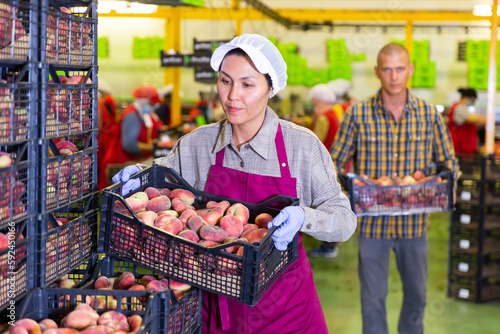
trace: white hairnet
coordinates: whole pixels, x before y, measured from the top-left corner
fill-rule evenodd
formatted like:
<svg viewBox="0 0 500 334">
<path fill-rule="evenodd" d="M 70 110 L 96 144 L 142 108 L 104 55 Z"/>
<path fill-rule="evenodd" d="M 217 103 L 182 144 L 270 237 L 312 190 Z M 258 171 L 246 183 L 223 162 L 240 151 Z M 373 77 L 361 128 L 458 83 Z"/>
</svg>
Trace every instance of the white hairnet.
<svg viewBox="0 0 500 334">
<path fill-rule="evenodd" d="M 287 68 L 286 64 L 282 56 L 274 44 L 266 38 L 257 34 L 244 34 L 233 39 L 228 43 L 220 46 L 215 50 L 211 58 L 211 66 L 214 71 L 219 71 L 222 62 L 226 54 L 231 50 L 238 48 L 242 49 L 250 58 L 259 72 L 263 74 L 269 74 L 272 83 L 273 93 L 272 97 L 285 88 L 287 80 L 287 76 L 286 72 Z"/>
<path fill-rule="evenodd" d="M 106 94 L 111 94 L 112 92 L 111 88 L 107 82 L 102 79 L 98 79 L 98 91 L 103 93 Z"/>
<path fill-rule="evenodd" d="M 173 90 L 173 86 L 174 85 L 170 84 L 158 90 L 159 95 L 162 96 L 162 97 L 171 95 L 171 94 Z"/>
<path fill-rule="evenodd" d="M 309 99 L 315 98 L 323 101 L 329 103 L 333 104 L 337 101 L 335 93 L 334 93 L 329 85 L 325 84 L 317 84 L 310 89 L 309 94 Z"/>
<path fill-rule="evenodd" d="M 329 81 L 328 84 L 337 97 L 338 98 L 340 98 L 344 96 L 352 87 L 352 86 L 351 82 L 345 79 L 334 79 L 336 80 Z"/>
</svg>

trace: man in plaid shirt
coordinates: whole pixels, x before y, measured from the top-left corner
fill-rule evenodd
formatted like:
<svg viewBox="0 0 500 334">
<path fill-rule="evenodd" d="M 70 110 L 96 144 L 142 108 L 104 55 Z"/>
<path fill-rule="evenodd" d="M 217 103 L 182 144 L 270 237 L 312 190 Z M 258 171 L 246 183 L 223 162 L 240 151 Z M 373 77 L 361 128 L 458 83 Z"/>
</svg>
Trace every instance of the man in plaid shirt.
<svg viewBox="0 0 500 334">
<path fill-rule="evenodd" d="M 365 174 L 372 178 L 378 178 L 382 176 L 399 177 L 410 175 L 433 163 L 441 163 L 458 174 L 457 162 L 448 130 L 441 116 L 432 105 L 411 93 L 407 88 L 407 83 L 413 72 L 414 68 L 410 61 L 408 51 L 401 45 L 392 43 L 383 47 L 378 55 L 375 73 L 381 84 L 381 89 L 372 97 L 354 105 L 348 110 L 337 133 L 331 154 L 339 174 L 345 174 L 345 166 L 356 153 L 357 175 Z M 389 260 L 390 250 L 394 250 L 398 269 L 402 281 L 404 297 L 398 327 L 399 333 L 424 333 L 423 319 L 426 302 L 426 289 L 428 262 L 428 249 L 427 232 L 429 221 L 429 214 L 415 214 L 398 216 L 366 216 L 358 219 L 359 243 L 359 274 L 361 286 L 363 333 L 383 334 L 388 332 L 385 304 L 388 290 Z"/>
</svg>

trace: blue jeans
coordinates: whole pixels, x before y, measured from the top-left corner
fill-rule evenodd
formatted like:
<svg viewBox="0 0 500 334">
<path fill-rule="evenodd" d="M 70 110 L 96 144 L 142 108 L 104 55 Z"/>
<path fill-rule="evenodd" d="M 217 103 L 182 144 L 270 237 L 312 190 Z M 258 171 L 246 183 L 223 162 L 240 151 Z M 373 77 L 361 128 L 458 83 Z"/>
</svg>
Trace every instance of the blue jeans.
<svg viewBox="0 0 500 334">
<path fill-rule="evenodd" d="M 426 303 L 426 288 L 428 268 L 428 246 L 427 233 L 420 237 L 412 239 L 370 239 L 359 236 L 359 259 L 358 270 L 361 286 L 361 294 L 363 329 L 363 334 L 388 334 L 386 306 L 386 299 L 388 291 L 389 261 L 391 248 L 395 253 L 396 261 L 403 288 L 403 303 L 399 318 L 398 329 L 399 334 L 422 334 L 424 330 L 423 320 Z"/>
</svg>

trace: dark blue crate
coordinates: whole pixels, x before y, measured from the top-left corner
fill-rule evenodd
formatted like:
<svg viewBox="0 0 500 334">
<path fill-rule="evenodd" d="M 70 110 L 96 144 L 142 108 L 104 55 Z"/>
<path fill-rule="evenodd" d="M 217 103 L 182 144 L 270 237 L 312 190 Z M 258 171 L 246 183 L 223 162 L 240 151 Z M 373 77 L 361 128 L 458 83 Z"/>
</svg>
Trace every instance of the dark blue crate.
<svg viewBox="0 0 500 334">
<path fill-rule="evenodd" d="M 28 141 L 21 145 L 0 145 L 0 151 L 8 154 L 13 159 L 14 164 L 0 169 L 0 228 L 4 227 L 10 224 L 15 224 L 36 214 L 35 207 L 30 204 L 34 203 L 36 194 L 35 190 L 36 176 L 36 164 L 34 142 Z"/>
<path fill-rule="evenodd" d="M 97 150 L 95 136 L 95 130 L 85 135 L 66 138 L 68 141 L 73 143 L 78 147 L 79 151 L 75 153 L 67 155 L 60 155 L 54 140 L 43 140 L 40 146 L 41 154 L 41 168 L 40 179 L 41 185 L 38 202 L 41 212 L 47 213 L 52 210 L 83 199 L 97 191 Z"/>
<path fill-rule="evenodd" d="M 41 57 L 41 62 L 59 65 L 76 66 L 90 66 L 97 65 L 97 1 L 73 1 L 41 0 L 41 17 L 40 21 L 41 37 L 40 41 Z M 63 12 L 60 8 L 67 8 L 70 13 Z"/>
<path fill-rule="evenodd" d="M 0 250 L 0 310 L 2 310 L 12 303 L 16 303 L 25 295 L 28 290 L 34 287 L 34 269 L 31 255 L 33 251 L 33 241 L 34 237 L 29 235 L 28 229 L 34 224 L 33 219 L 27 219 L 16 226 L 10 226 L 4 229 L 0 230 L 3 234 L 7 236 L 7 248 Z"/>
<path fill-rule="evenodd" d="M 112 257 L 165 275 L 207 291 L 231 298 L 248 305 L 255 305 L 274 282 L 298 256 L 298 233 L 284 252 L 277 251 L 271 238 L 274 229 L 270 230 L 260 243 L 249 244 L 241 241 L 209 248 L 192 242 L 143 223 L 126 203 L 121 194 L 123 184 L 121 182 L 104 189 L 103 194 L 99 239 L 99 252 L 103 252 Z M 278 206 L 298 205 L 298 199 L 285 196 L 279 196 L 257 204 L 247 203 L 197 190 L 193 188 L 172 169 L 163 166 L 153 165 L 132 177 L 140 180 L 141 184 L 137 191 L 150 187 L 174 189 L 178 188 L 187 189 L 195 195 L 194 208 L 204 208 L 209 200 L 219 201 L 226 200 L 232 203 L 242 203 L 249 208 L 251 220 L 264 211 L 275 217 L 279 212 Z M 238 245 L 244 247 L 244 254 L 240 256 L 224 251 L 229 245 Z M 116 211 L 121 207 L 121 212 Z"/>
<path fill-rule="evenodd" d="M 454 275 L 452 275 L 449 284 L 449 296 L 462 300 L 478 303 L 494 300 L 500 298 L 500 282 L 496 279 L 479 279 Z"/>
<path fill-rule="evenodd" d="M 97 195 L 93 195 L 86 199 L 63 207 L 56 210 L 51 213 L 44 214 L 39 216 L 37 225 L 39 228 L 37 235 L 36 251 L 35 258 L 37 270 L 36 271 L 36 286 L 44 287 L 76 268 L 93 257 L 97 254 L 97 240 L 98 220 Z M 69 221 L 60 226 L 58 225 L 57 218 L 63 218 Z"/>
<path fill-rule="evenodd" d="M 117 301 L 116 310 L 128 316 L 135 314 L 143 316 L 143 324 L 137 333 L 180 334 L 201 333 L 201 325 L 202 295 L 200 289 L 192 289 L 178 301 L 172 290 L 160 293 L 149 293 L 145 291 L 105 290 L 94 290 L 93 285 L 96 279 L 101 275 L 109 277 L 116 277 L 125 271 L 132 271 L 138 280 L 141 275 L 137 273 L 137 267 L 133 267 L 126 263 L 115 261 L 106 257 L 98 262 L 88 261 L 86 271 L 80 271 L 83 289 L 39 288 L 33 289 L 23 301 L 18 312 L 18 318 L 25 317 L 37 320 L 50 318 L 58 322 L 78 304 L 93 297 L 103 296 L 107 302 L 112 299 Z M 95 305 L 94 309 L 101 314 L 110 309 L 99 308 Z M 155 274 L 149 272 L 145 274 Z"/>
<path fill-rule="evenodd" d="M 0 24 L 4 27 L 0 41 L 0 62 L 17 63 L 23 63 L 27 61 L 36 61 L 38 58 L 38 50 L 39 32 L 38 34 L 39 7 L 37 1 L 9 0 L 0 0 Z"/>
</svg>

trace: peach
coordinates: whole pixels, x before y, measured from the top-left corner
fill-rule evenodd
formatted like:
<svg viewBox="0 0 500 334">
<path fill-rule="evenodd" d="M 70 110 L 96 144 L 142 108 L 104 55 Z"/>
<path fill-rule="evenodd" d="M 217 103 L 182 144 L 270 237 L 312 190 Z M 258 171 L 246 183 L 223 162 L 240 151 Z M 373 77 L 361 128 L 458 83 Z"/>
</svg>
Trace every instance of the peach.
<svg viewBox="0 0 500 334">
<path fill-rule="evenodd" d="M 149 200 L 147 207 L 148 210 L 156 212 L 162 211 L 169 210 L 171 206 L 171 202 L 169 198 L 166 196 L 158 196 L 154 198 Z"/>
<path fill-rule="evenodd" d="M 187 226 L 187 222 L 191 217 L 196 215 L 197 214 L 195 210 L 189 208 L 185 210 L 184 210 L 180 216 L 179 215 L 179 219 L 183 224 L 183 226 Z"/>
<path fill-rule="evenodd" d="M 154 226 L 154 223 L 158 216 L 156 212 L 152 211 L 145 211 L 137 214 L 137 215 L 145 224 L 150 226 Z"/>
<path fill-rule="evenodd" d="M 114 204 L 114 206 L 113 210 L 117 212 L 123 213 L 124 214 L 129 215 L 130 212 L 129 211 L 123 204 L 120 200 L 116 200 Z"/>
<path fill-rule="evenodd" d="M 244 226 L 243 233 L 239 236 L 243 238 L 248 238 L 248 237 L 251 232 L 259 229 L 259 226 L 255 224 L 248 224 Z"/>
<path fill-rule="evenodd" d="M 91 326 L 79 333 L 90 334 L 112 334 L 117 332 L 112 328 L 108 326 L 98 325 L 94 325 L 96 326 Z"/>
<path fill-rule="evenodd" d="M 218 241 L 206 240 L 201 240 L 197 243 L 199 244 L 206 247 L 213 247 L 218 246 L 222 243 L 216 242 Z"/>
<path fill-rule="evenodd" d="M 407 185 L 416 184 L 416 180 L 411 175 L 407 175 L 403 177 L 402 181 L 402 185 Z"/>
<path fill-rule="evenodd" d="M 170 196 L 171 190 L 166 188 L 161 188 L 163 189 L 159 189 L 161 195 L 163 195 L 169 197 L 171 199 L 172 197 Z"/>
<path fill-rule="evenodd" d="M 145 275 L 141 277 L 140 281 L 141 285 L 143 285 L 145 288 L 149 282 L 156 280 L 157 279 L 153 276 L 149 275 Z"/>
<path fill-rule="evenodd" d="M 156 188 L 152 187 L 149 187 L 144 190 L 144 191 L 148 196 L 149 200 L 150 200 L 156 197 L 161 196 L 160 190 Z"/>
<path fill-rule="evenodd" d="M 224 212 L 221 208 L 217 207 L 216 208 L 206 209 L 202 209 L 197 211 L 197 214 L 204 219 L 207 223 L 211 225 L 215 225 L 220 221 L 224 214 Z"/>
<path fill-rule="evenodd" d="M 224 216 L 220 221 L 220 227 L 225 231 L 226 231 L 228 236 L 231 237 L 238 237 L 242 234 L 243 230 L 243 225 L 240 219 L 235 216 Z"/>
<path fill-rule="evenodd" d="M 72 287 L 76 284 L 73 279 L 66 279 L 62 281 L 61 281 L 59 285 L 61 289 L 62 288 L 68 289 Z"/>
<path fill-rule="evenodd" d="M 141 284 L 135 284 L 129 288 L 128 291 L 145 291 L 145 287 Z"/>
<path fill-rule="evenodd" d="M 200 266 L 198 262 L 192 258 L 184 256 L 180 258 L 180 267 L 198 271 L 200 270 Z M 200 243 L 205 240 L 202 240 L 199 243 L 199 245 Z"/>
<path fill-rule="evenodd" d="M 221 242 L 228 237 L 228 233 L 225 230 L 218 226 L 208 225 L 206 225 L 201 227 L 199 233 L 201 238 L 206 240 L 210 240 L 214 241 Z"/>
<path fill-rule="evenodd" d="M 425 176 L 425 174 L 420 170 L 418 170 L 413 173 L 413 177 L 416 181 L 420 181 L 419 180 L 424 178 Z"/>
<path fill-rule="evenodd" d="M 236 254 L 239 256 L 243 257 L 245 247 L 241 247 L 237 250 Z"/>
<path fill-rule="evenodd" d="M 204 219 L 197 215 L 196 215 L 189 218 L 187 223 L 188 227 L 196 233 L 199 233 L 200 228 L 203 226 L 208 225 L 208 223 L 203 220 Z"/>
<path fill-rule="evenodd" d="M 268 228 L 268 223 L 272 221 L 273 219 L 273 218 L 270 214 L 266 213 L 260 213 L 255 219 L 255 224 L 259 226 L 261 228 Z"/>
<path fill-rule="evenodd" d="M 187 209 L 189 208 L 187 206 L 181 199 L 177 198 L 173 198 L 171 201 L 171 205 L 174 209 L 176 211 L 179 213 L 181 213 Z"/>
<path fill-rule="evenodd" d="M 393 185 L 393 182 L 390 177 L 386 176 L 382 176 L 376 180 L 376 184 L 380 186 L 389 186 Z"/>
<path fill-rule="evenodd" d="M 149 292 L 158 292 L 167 291 L 169 288 L 168 284 L 168 280 L 166 280 L 166 282 L 162 279 L 163 280 L 159 280 L 151 281 L 146 287 L 146 291 Z"/>
<path fill-rule="evenodd" d="M 47 329 L 54 328 L 58 328 L 58 327 L 57 323 L 54 320 L 50 319 L 44 319 L 40 321 L 39 320 L 39 324 L 41 324 L 45 325 Z"/>
<path fill-rule="evenodd" d="M 81 330 L 93 325 L 96 325 L 96 322 L 92 315 L 85 311 L 79 310 L 75 310 L 71 312 L 66 316 L 66 327 Z"/>
<path fill-rule="evenodd" d="M 43 330 L 43 334 L 65 334 L 65 331 L 63 329 L 55 328 L 49 328 L 44 331 Z M 10 333 L 12 334 L 16 334 L 15 333 L 11 331 Z M 76 332 L 78 332 L 77 330 Z"/>
<path fill-rule="evenodd" d="M 29 333 L 25 328 L 17 326 L 12 326 L 14 327 L 11 327 L 8 333 L 11 334 L 29 334 Z M 42 326 L 40 326 L 40 333 L 43 329 Z"/>
<path fill-rule="evenodd" d="M 194 202 L 194 194 L 191 192 L 187 190 L 183 189 L 175 189 L 170 192 L 169 198 L 173 199 L 178 198 L 187 205 L 192 205 Z"/>
<path fill-rule="evenodd" d="M 159 217 L 163 215 L 171 215 L 175 217 L 179 217 L 179 213 L 177 211 L 173 210 L 163 210 L 165 211 L 161 211 L 157 212 L 158 217 Z"/>
<path fill-rule="evenodd" d="M 83 311 L 88 313 L 93 316 L 93 318 L 97 321 L 99 317 L 99 314 L 87 303 L 81 303 L 75 307 L 75 310 Z M 88 296 L 86 297 L 91 297 L 89 296 Z M 91 299 L 90 300 L 91 302 Z"/>
<path fill-rule="evenodd" d="M 147 207 L 149 202 L 148 195 L 144 192 L 137 192 L 131 196 L 125 199 L 125 200 L 130 207 L 133 211 L 137 211 Z"/>
<path fill-rule="evenodd" d="M 180 220 L 177 218 L 173 216 L 169 215 L 163 215 L 159 217 L 158 217 L 156 221 L 155 222 L 155 227 L 156 227 L 162 230 L 170 233 L 176 235 L 182 230 L 183 226 Z"/>
<path fill-rule="evenodd" d="M 95 290 L 96 289 L 107 288 L 112 288 L 113 286 L 113 285 L 107 276 L 101 276 L 99 277 L 98 277 L 94 285 Z"/>
<path fill-rule="evenodd" d="M 169 288 L 171 289 L 180 291 L 185 292 L 189 291 L 191 289 L 191 285 L 187 284 L 188 283 L 181 282 L 171 278 L 169 281 Z"/>
<path fill-rule="evenodd" d="M 173 289 L 172 292 L 173 290 L 174 295 L 178 301 L 179 300 L 183 298 L 186 293 L 186 292 L 181 291 Z"/>
<path fill-rule="evenodd" d="M 240 203 L 236 203 L 232 205 L 227 209 L 226 215 L 232 215 L 237 217 L 242 221 L 243 225 L 246 225 L 248 221 L 249 217 L 249 209 L 244 205 Z"/>
<path fill-rule="evenodd" d="M 128 332 L 130 329 L 126 316 L 118 312 L 114 311 L 109 311 L 104 313 L 103 313 L 99 319 L 98 324 L 111 327 L 115 329 L 115 331 L 123 331 Z"/>
<path fill-rule="evenodd" d="M 268 229 L 264 228 L 260 228 L 260 229 L 253 231 L 249 234 L 247 240 L 251 243 L 257 242 L 258 243 L 261 241 L 268 232 Z"/>
<path fill-rule="evenodd" d="M 114 289 L 125 290 L 126 290 L 135 284 L 135 278 L 132 272 L 124 272 L 115 280 L 114 285 Z"/>
<path fill-rule="evenodd" d="M 65 334 L 74 334 L 79 333 L 81 332 L 75 329 L 67 328 L 59 328 L 58 330 Z"/>
<path fill-rule="evenodd" d="M 180 232 L 179 232 L 178 236 L 185 239 L 189 240 L 195 243 L 199 242 L 199 238 L 197 234 L 192 230 L 188 229 Z"/>
<path fill-rule="evenodd" d="M 35 321 L 31 319 L 25 318 L 18 320 L 14 323 L 14 327 L 18 327 L 23 328 L 30 334 L 40 334 L 41 330 L 39 324 Z"/>
<path fill-rule="evenodd" d="M 74 143 L 67 141 L 64 140 L 57 143 L 56 146 L 60 152 L 60 154 L 64 155 L 65 154 L 61 153 L 61 150 L 66 149 L 71 153 L 68 154 L 76 153 L 79 151 L 77 146 Z"/>
<path fill-rule="evenodd" d="M 224 200 L 220 202 L 212 201 L 207 202 L 206 207 L 207 208 L 214 208 L 218 207 L 222 209 L 224 213 L 225 213 L 228 208 L 230 207 L 230 203 L 228 201 Z"/>
<path fill-rule="evenodd" d="M 134 332 L 138 331 L 142 324 L 143 319 L 142 318 L 142 317 L 136 314 L 133 315 L 127 318 L 130 327 L 130 331 Z"/>
<path fill-rule="evenodd" d="M 240 246 L 238 245 L 235 245 L 228 247 L 224 249 L 224 251 L 232 253 L 235 253 Z M 234 242 L 238 240 L 238 237 L 230 236 L 224 240 L 223 243 L 224 244 L 229 244 Z"/>
</svg>

